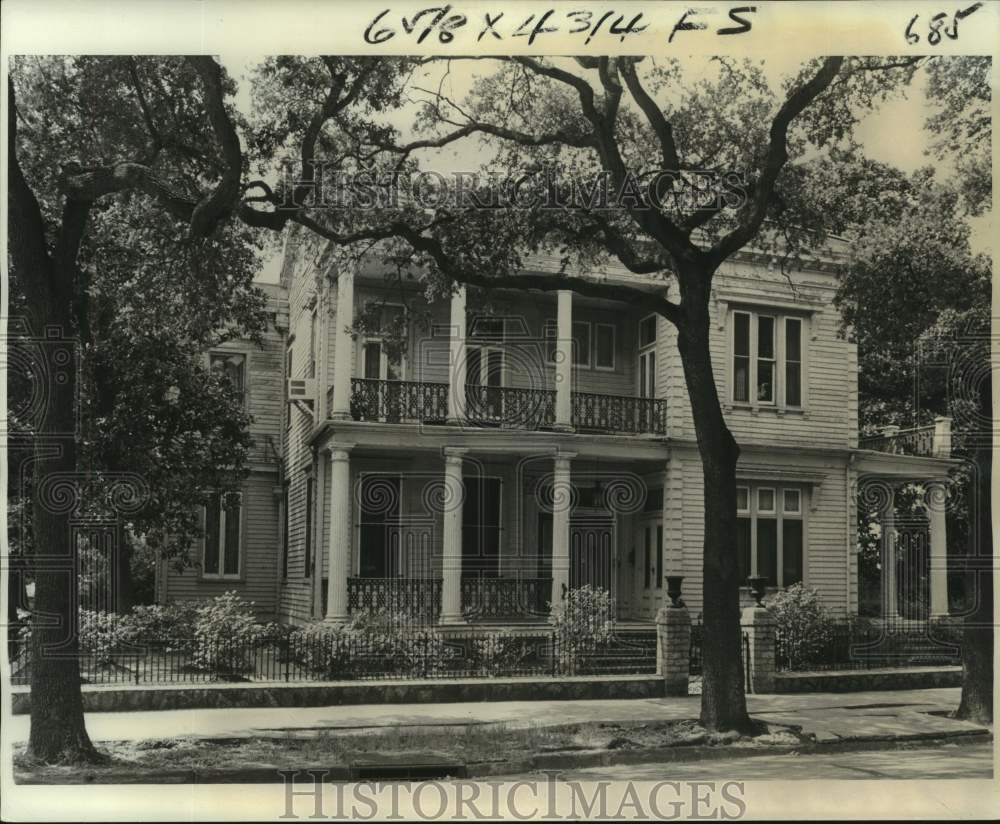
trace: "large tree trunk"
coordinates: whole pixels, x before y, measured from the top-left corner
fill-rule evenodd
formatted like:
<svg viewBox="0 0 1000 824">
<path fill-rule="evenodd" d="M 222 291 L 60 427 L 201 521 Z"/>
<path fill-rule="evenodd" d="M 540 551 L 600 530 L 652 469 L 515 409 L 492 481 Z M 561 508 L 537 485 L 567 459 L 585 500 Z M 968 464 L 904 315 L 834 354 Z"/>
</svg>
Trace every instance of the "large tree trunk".
<svg viewBox="0 0 1000 824">
<path fill-rule="evenodd" d="M 963 679 L 961 701 L 955 717 L 987 723 L 993 723 L 993 595 L 993 556 L 991 502 L 991 473 L 993 456 L 991 447 L 979 445 L 975 455 L 976 471 L 974 475 L 974 517 L 970 525 L 971 591 L 975 599 L 973 612 L 965 618 L 962 647 Z M 991 381 L 988 377 L 980 388 L 980 415 L 984 421 L 992 421 L 992 400 Z M 989 437 L 990 432 L 977 433 L 979 438 Z"/>
<path fill-rule="evenodd" d="M 736 547 L 736 465 L 740 451 L 724 420 L 716 387 L 709 346 L 710 334 L 707 293 L 709 277 L 700 272 L 695 278 L 706 293 L 686 296 L 686 315 L 678 330 L 678 345 L 690 399 L 702 466 L 704 487 L 703 602 L 704 633 L 702 642 L 703 676 L 701 722 L 708 729 L 750 731 L 751 724 L 746 705 L 742 662 L 742 636 L 740 624 L 739 589 L 740 585 Z"/>
<path fill-rule="evenodd" d="M 27 756 L 46 763 L 91 761 L 99 759 L 85 728 L 79 673 L 77 618 L 78 588 L 75 545 L 70 522 L 77 498 L 78 480 L 76 471 L 75 412 L 76 353 L 72 349 L 68 325 L 61 325 L 65 341 L 44 342 L 50 366 L 57 374 L 49 374 L 45 412 L 35 448 L 33 510 L 33 561 L 36 587 L 31 640 L 31 721 Z M 65 360 L 65 366 L 52 366 Z"/>
</svg>

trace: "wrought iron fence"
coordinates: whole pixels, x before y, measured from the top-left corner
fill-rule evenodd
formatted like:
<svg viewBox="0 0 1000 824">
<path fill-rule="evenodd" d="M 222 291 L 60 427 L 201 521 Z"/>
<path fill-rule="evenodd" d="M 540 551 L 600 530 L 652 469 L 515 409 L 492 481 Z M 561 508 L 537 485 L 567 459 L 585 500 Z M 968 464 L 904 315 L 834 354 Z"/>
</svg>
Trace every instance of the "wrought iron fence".
<svg viewBox="0 0 1000 824">
<path fill-rule="evenodd" d="M 689 677 L 700 679 L 703 675 L 703 650 L 704 626 L 699 621 L 691 624 L 689 670 Z M 751 680 L 749 650 L 749 630 L 741 629 L 740 647 L 741 663 L 745 679 L 745 689 L 747 693 L 751 693 Z"/>
<path fill-rule="evenodd" d="M 959 626 L 934 622 L 883 623 L 848 619 L 797 632 L 794 628 L 778 626 L 776 636 L 776 668 L 781 671 L 846 670 L 939 665 L 952 665 L 960 663 L 961 643 Z"/>
<path fill-rule="evenodd" d="M 350 413 L 355 420 L 366 421 L 420 423 L 444 423 L 447 417 L 449 384 L 444 383 L 363 379 L 351 379 L 352 393 L 350 403 Z"/>
<path fill-rule="evenodd" d="M 88 684 L 153 684 L 227 682 L 289 682 L 340 680 L 384 680 L 417 678 L 536 677 L 624 674 L 651 674 L 656 672 L 656 631 L 614 633 L 610 639 L 600 644 L 562 637 L 549 630 L 519 634 L 509 631 L 446 636 L 436 630 L 399 628 L 393 633 L 374 634 L 331 631 L 327 633 L 294 632 L 249 643 L 155 645 L 79 653 L 81 683 Z M 30 653 L 24 652 L 11 676 L 14 685 L 31 683 Z"/>
<path fill-rule="evenodd" d="M 637 434 L 666 434 L 666 401 L 661 399 L 578 392 L 572 392 L 572 421 L 575 428 L 582 431 Z"/>
</svg>

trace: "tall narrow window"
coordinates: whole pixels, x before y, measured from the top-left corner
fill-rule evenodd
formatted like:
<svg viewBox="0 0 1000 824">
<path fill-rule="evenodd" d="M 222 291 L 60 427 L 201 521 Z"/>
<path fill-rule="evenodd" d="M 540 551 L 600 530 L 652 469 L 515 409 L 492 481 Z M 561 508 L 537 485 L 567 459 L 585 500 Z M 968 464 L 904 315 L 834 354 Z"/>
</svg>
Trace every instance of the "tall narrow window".
<svg viewBox="0 0 1000 824">
<path fill-rule="evenodd" d="M 663 574 L 663 557 L 664 553 L 663 534 L 663 529 L 662 525 L 657 525 L 657 532 L 656 558 L 655 575 L 655 579 L 654 584 L 655 588 L 662 588 Z"/>
<path fill-rule="evenodd" d="M 474 575 L 493 578 L 498 577 L 501 534 L 501 483 L 500 478 L 470 477 L 464 479 L 465 496 L 462 509 L 462 531 L 463 569 Z"/>
<path fill-rule="evenodd" d="M 656 397 L 656 348 L 657 336 L 656 315 L 650 315 L 640 321 L 639 328 L 638 377 L 638 385 L 639 397 L 650 398 Z"/>
<path fill-rule="evenodd" d="M 594 326 L 595 348 L 594 367 L 601 369 L 615 369 L 615 326 L 611 324 L 599 323 Z"/>
<path fill-rule="evenodd" d="M 289 542 L 289 487 L 287 481 L 283 487 L 281 506 L 281 575 L 282 579 L 287 578 L 288 570 Z"/>
<path fill-rule="evenodd" d="M 206 577 L 236 578 L 240 573 L 241 512 L 242 496 L 239 492 L 222 494 L 215 492 L 210 495 L 206 503 L 204 517 L 205 531 L 202 575 Z"/>
<path fill-rule="evenodd" d="M 398 476 L 366 475 L 362 479 L 360 509 L 359 563 L 360 575 L 367 578 L 388 578 L 397 577 L 401 574 L 399 552 L 400 524 L 401 480 Z"/>
<path fill-rule="evenodd" d="M 315 481 L 313 477 L 308 477 L 306 487 L 306 508 L 305 531 L 304 554 L 304 577 L 308 578 L 312 577 L 313 569 L 313 534 Z"/>
<path fill-rule="evenodd" d="M 286 380 L 293 378 L 293 348 L 290 342 L 286 349 L 286 362 L 285 366 L 286 376 Z M 286 430 L 291 429 L 292 419 L 292 404 L 288 403 L 286 396 L 285 412 Z M 286 393 L 287 391 L 287 382 L 286 384 Z"/>
<path fill-rule="evenodd" d="M 652 548 L 653 532 L 652 527 L 647 526 L 644 531 L 644 588 L 649 590 L 651 581 L 652 561 Z"/>
<path fill-rule="evenodd" d="M 573 321 L 572 326 L 573 348 L 573 364 L 577 366 L 588 367 L 591 365 L 591 330 L 590 323 L 585 321 Z"/>
<path fill-rule="evenodd" d="M 768 316 L 758 316 L 756 398 L 759 403 L 775 403 L 775 318 Z"/>
<path fill-rule="evenodd" d="M 737 532 L 736 539 L 741 585 L 749 575 L 764 577 L 768 587 L 786 587 L 803 580 L 804 570 L 804 522 L 803 491 L 798 488 L 777 488 L 769 486 L 742 487 L 737 487 Z"/>
<path fill-rule="evenodd" d="M 784 322 L 785 326 L 785 402 L 787 406 L 798 407 L 802 405 L 802 393 L 801 389 L 802 369 L 801 341 L 802 327 L 801 320 L 794 318 L 786 318 Z"/>
<path fill-rule="evenodd" d="M 232 389 L 241 399 L 245 399 L 246 355 L 241 353 L 229 352 L 219 352 L 210 354 L 210 369 L 214 374 L 222 376 Z"/>
<path fill-rule="evenodd" d="M 317 311 L 314 309 L 311 314 L 310 319 L 310 332 L 309 355 L 307 374 L 307 378 L 315 378 L 316 374 L 316 366 L 317 354 L 316 350 L 317 338 Z"/>
<path fill-rule="evenodd" d="M 750 315 L 743 312 L 735 312 L 733 326 L 734 332 L 733 347 L 734 359 L 733 370 L 734 380 L 733 401 L 739 403 L 745 403 L 750 401 L 749 389 L 750 383 Z"/>
</svg>

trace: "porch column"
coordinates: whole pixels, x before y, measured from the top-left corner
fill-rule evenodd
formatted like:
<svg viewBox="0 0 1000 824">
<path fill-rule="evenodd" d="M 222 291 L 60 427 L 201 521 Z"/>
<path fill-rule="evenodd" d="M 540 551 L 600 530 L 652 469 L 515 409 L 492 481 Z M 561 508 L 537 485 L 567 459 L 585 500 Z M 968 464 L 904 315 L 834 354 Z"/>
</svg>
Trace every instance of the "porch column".
<svg viewBox="0 0 1000 824">
<path fill-rule="evenodd" d="M 333 401 L 329 417 L 336 420 L 350 420 L 351 379 L 353 374 L 353 337 L 352 333 L 354 309 L 354 272 L 346 271 L 338 275 L 337 299 L 335 315 L 335 343 L 333 388 Z"/>
<path fill-rule="evenodd" d="M 331 444 L 326 450 L 329 457 L 329 530 L 327 536 L 328 570 L 327 602 L 325 606 L 325 621 L 342 625 L 348 621 L 348 579 L 351 569 L 352 528 L 350 469 L 350 451 L 353 445 L 347 444 Z M 322 522 L 322 511 L 315 516 Z"/>
<path fill-rule="evenodd" d="M 465 285 L 459 285 L 451 298 L 450 315 L 449 362 L 448 423 L 461 424 L 465 419 L 466 354 L 465 350 L 466 328 L 466 305 L 467 297 Z"/>
<path fill-rule="evenodd" d="M 568 290 L 558 290 L 557 327 L 555 347 L 555 389 L 556 393 L 555 412 L 555 428 L 565 430 L 572 429 L 572 376 L 573 372 L 572 333 L 572 292 Z"/>
<path fill-rule="evenodd" d="M 882 586 L 882 618 L 894 618 L 898 616 L 896 567 L 896 547 L 898 535 L 895 526 L 894 499 L 894 488 L 890 493 L 890 499 L 887 510 L 883 513 L 882 518 L 881 562 L 882 570 L 881 582 Z"/>
<path fill-rule="evenodd" d="M 575 457 L 575 453 L 560 453 L 555 457 L 552 491 L 552 551 L 551 555 L 552 587 L 550 600 L 553 607 L 563 602 L 569 586 L 570 541 L 570 514 L 572 499 L 572 493 L 570 471 L 570 460 Z"/>
<path fill-rule="evenodd" d="M 941 617 L 949 615 L 947 561 L 946 492 L 944 485 L 940 483 L 933 483 L 927 493 L 927 505 L 925 509 L 929 522 L 930 617 Z"/>
<path fill-rule="evenodd" d="M 462 470 L 462 463 L 465 453 L 465 449 L 445 448 L 445 491 L 443 509 L 442 601 L 439 623 L 444 624 L 465 624 L 461 601 L 462 533 L 462 517 L 464 497 Z"/>
</svg>

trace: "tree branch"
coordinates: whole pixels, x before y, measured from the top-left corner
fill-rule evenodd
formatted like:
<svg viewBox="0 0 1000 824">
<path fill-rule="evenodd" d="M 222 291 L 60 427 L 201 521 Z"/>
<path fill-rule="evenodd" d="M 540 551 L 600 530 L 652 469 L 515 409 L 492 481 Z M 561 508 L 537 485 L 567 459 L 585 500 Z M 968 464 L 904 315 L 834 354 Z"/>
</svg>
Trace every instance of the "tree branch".
<svg viewBox="0 0 1000 824">
<path fill-rule="evenodd" d="M 832 82 L 837 75 L 843 63 L 844 57 L 828 57 L 813 77 L 790 93 L 773 120 L 770 129 L 769 141 L 761 175 L 753 188 L 751 196 L 745 208 L 745 216 L 738 226 L 718 241 L 707 254 L 710 263 L 716 266 L 754 237 L 761 226 L 767 213 L 768 203 L 777 178 L 788 159 L 787 146 L 787 136 L 790 125 Z"/>
<path fill-rule="evenodd" d="M 671 125 L 656 102 L 650 97 L 637 75 L 635 67 L 636 60 L 621 57 L 619 61 L 619 70 L 633 99 L 642 111 L 657 137 L 660 145 L 663 170 L 680 170 L 680 162 Z"/>
</svg>

